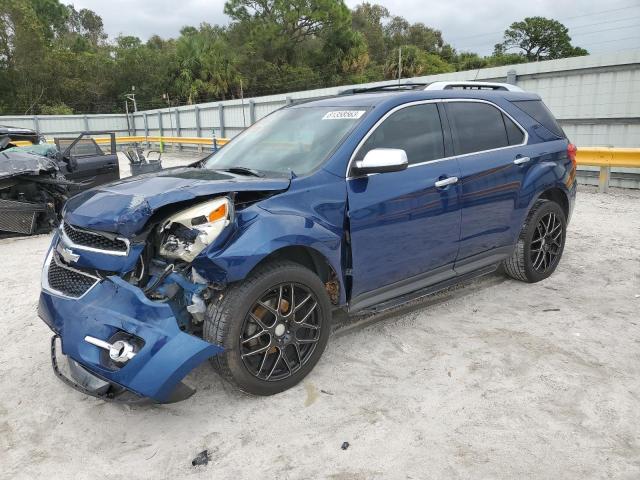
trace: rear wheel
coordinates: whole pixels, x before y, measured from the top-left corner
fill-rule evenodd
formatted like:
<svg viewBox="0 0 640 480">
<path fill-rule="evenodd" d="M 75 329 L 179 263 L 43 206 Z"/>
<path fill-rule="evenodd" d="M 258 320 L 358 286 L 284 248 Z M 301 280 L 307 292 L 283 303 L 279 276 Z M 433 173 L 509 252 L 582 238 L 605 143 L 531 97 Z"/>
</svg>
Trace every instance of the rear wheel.
<svg viewBox="0 0 640 480">
<path fill-rule="evenodd" d="M 566 218 L 562 209 L 557 203 L 547 200 L 538 200 L 531 209 L 523 227 L 515 249 L 511 257 L 504 261 L 503 267 L 507 275 L 515 279 L 531 283 L 540 281 L 548 277 L 555 271 L 563 253 L 566 236 Z"/>
<path fill-rule="evenodd" d="M 212 364 L 220 374 L 246 392 L 259 395 L 271 395 L 287 389 L 301 381 L 313 368 L 322 354 L 328 339 L 330 327 L 331 305 L 322 281 L 310 270 L 294 262 L 275 262 L 261 267 L 241 283 L 232 286 L 210 305 L 206 316 L 203 335 L 206 340 L 223 346 L 226 351 L 212 358 Z"/>
</svg>

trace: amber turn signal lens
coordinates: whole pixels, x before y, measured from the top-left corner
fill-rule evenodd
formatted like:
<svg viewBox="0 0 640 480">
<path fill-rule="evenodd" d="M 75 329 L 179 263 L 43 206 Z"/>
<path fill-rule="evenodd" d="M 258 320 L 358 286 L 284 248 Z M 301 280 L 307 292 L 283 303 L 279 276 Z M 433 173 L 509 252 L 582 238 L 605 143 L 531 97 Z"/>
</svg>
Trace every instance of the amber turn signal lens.
<svg viewBox="0 0 640 480">
<path fill-rule="evenodd" d="M 224 204 L 209 213 L 208 218 L 209 222 L 213 222 L 227 217 L 227 206 L 228 205 Z"/>
</svg>

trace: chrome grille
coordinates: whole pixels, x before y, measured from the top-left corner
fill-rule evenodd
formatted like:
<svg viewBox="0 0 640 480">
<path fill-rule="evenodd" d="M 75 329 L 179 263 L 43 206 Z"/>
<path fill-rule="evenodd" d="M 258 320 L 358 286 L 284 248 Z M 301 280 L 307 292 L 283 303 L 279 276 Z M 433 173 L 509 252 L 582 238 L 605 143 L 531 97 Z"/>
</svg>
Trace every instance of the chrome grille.
<svg viewBox="0 0 640 480">
<path fill-rule="evenodd" d="M 128 250 L 128 243 L 123 239 L 118 238 L 114 239 L 109 238 L 97 232 L 92 232 L 72 226 L 66 223 L 63 223 L 63 231 L 65 235 L 75 246 L 110 252 L 114 252 L 120 254 L 125 254 Z"/>
<path fill-rule="evenodd" d="M 45 269 L 43 273 L 43 288 L 53 293 L 71 298 L 80 298 L 90 290 L 93 286 L 99 282 L 99 278 L 66 265 L 57 258 L 57 254 L 52 251 L 49 255 L 45 264 Z"/>
</svg>

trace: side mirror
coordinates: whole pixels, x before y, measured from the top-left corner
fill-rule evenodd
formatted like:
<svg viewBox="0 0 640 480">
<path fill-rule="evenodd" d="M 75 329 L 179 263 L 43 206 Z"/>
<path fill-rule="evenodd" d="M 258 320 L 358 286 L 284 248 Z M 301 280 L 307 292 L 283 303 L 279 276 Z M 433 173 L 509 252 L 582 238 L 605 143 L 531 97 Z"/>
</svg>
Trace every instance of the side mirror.
<svg viewBox="0 0 640 480">
<path fill-rule="evenodd" d="M 76 170 L 78 165 L 77 166 L 77 161 L 71 154 L 69 149 L 66 150 L 60 154 L 63 162 L 67 163 L 67 167 L 70 172 L 72 172 Z"/>
<path fill-rule="evenodd" d="M 383 148 L 376 148 L 368 152 L 362 160 L 355 163 L 354 174 L 361 175 L 372 173 L 380 173 L 393 172 L 405 170 L 408 166 L 408 159 L 405 151 L 401 149 Z"/>
</svg>

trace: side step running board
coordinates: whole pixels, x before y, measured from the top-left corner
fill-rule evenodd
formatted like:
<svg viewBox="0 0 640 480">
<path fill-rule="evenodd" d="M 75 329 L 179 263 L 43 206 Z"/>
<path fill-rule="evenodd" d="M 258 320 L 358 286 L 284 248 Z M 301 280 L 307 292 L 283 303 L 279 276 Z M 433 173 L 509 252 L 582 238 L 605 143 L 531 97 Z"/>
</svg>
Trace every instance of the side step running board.
<svg viewBox="0 0 640 480">
<path fill-rule="evenodd" d="M 482 276 L 490 274 L 498 269 L 498 265 L 495 264 L 443 281 L 401 296 L 379 303 L 351 313 L 357 313 L 358 315 L 380 313 L 395 308 L 412 301 L 418 300 L 469 280 Z"/>
</svg>

